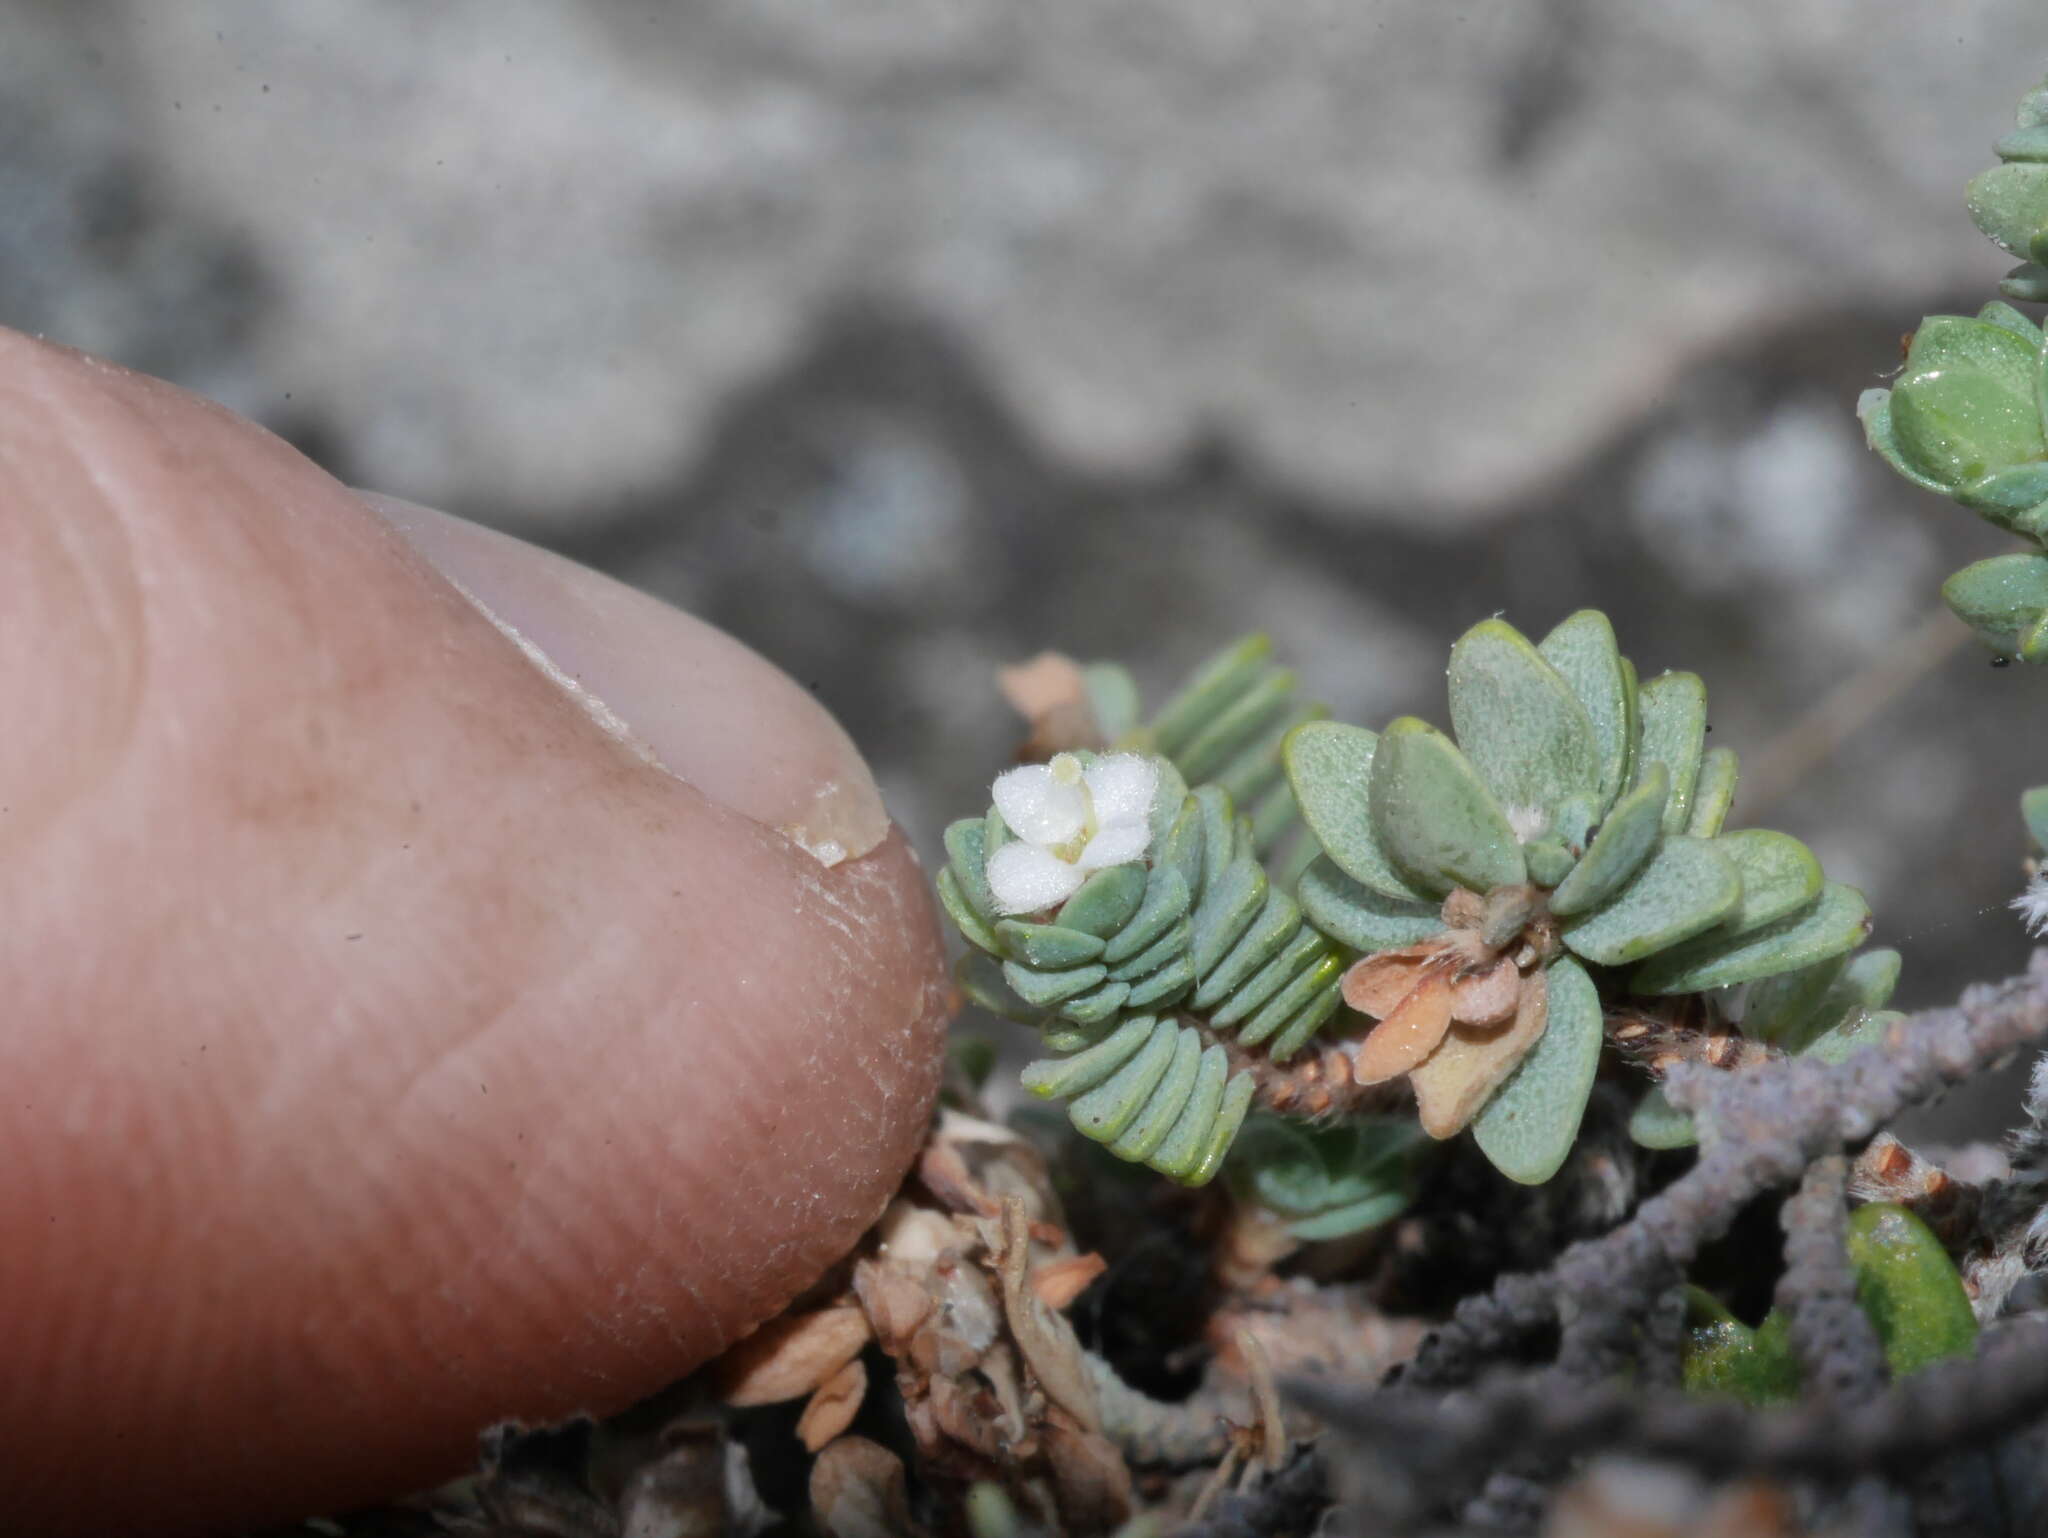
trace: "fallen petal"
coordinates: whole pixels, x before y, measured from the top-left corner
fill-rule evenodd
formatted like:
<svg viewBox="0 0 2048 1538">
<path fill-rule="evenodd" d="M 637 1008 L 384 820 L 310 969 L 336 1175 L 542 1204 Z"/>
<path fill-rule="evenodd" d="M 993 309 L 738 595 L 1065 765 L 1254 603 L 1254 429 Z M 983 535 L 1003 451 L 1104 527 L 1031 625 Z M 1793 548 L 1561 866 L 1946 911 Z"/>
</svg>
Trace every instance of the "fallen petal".
<svg viewBox="0 0 2048 1538">
<path fill-rule="evenodd" d="M 1438 1049 L 1452 1020 L 1452 984 L 1443 975 L 1429 975 L 1368 1035 L 1357 1052 L 1353 1070 L 1356 1081 L 1363 1085 L 1378 1084 L 1412 1071 Z"/>
<path fill-rule="evenodd" d="M 1459 979 L 1453 985 L 1452 1014 L 1459 1023 L 1472 1026 L 1496 1027 L 1506 1023 L 1515 1015 L 1522 987 L 1522 975 L 1511 958 L 1502 957 L 1485 970 Z"/>
<path fill-rule="evenodd" d="M 1422 1129 L 1434 1138 L 1446 1139 L 1461 1131 L 1540 1038 L 1547 1023 L 1547 976 L 1539 971 L 1522 979 L 1517 1010 L 1510 1024 L 1494 1030 L 1456 1025 L 1445 1034 L 1436 1052 L 1410 1073 Z"/>
</svg>

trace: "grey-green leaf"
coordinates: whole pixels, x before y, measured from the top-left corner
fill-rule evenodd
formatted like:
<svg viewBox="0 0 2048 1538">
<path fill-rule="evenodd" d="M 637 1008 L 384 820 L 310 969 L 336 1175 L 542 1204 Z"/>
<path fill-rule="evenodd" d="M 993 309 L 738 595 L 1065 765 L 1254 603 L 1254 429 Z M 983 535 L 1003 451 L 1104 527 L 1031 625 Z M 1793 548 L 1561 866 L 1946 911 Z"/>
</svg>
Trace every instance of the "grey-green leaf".
<svg viewBox="0 0 2048 1538">
<path fill-rule="evenodd" d="M 1004 920 L 996 925 L 995 931 L 1005 955 L 1036 969 L 1055 969 L 1079 966 L 1096 960 L 1103 953 L 1104 943 L 1100 936 L 1058 926 Z"/>
<path fill-rule="evenodd" d="M 1799 1055 L 1838 1065 L 1863 1047 L 1881 1045 L 1892 1028 L 1908 1017 L 1894 1010 L 1855 1014 L 1821 1035 L 1804 1048 Z"/>
<path fill-rule="evenodd" d="M 1693 1116 L 1672 1106 L 1661 1086 L 1652 1085 L 1638 1104 L 1630 1119 L 1628 1130 L 1631 1139 L 1640 1146 L 1653 1149 L 1673 1149 L 1693 1146 L 1697 1141 L 1697 1130 Z"/>
<path fill-rule="evenodd" d="M 1636 722 L 1633 678 L 1619 651 L 1612 624 L 1602 612 L 1586 608 L 1567 617 L 1538 644 L 1537 651 L 1563 677 L 1585 709 L 1592 727 L 1599 767 L 1596 802 L 1599 813 L 1610 807 L 1625 785 Z"/>
<path fill-rule="evenodd" d="M 1635 992 L 1653 994 L 1690 992 L 1748 981 L 1814 963 L 1854 947 L 1868 933 L 1870 910 L 1860 891 L 1832 882 L 1825 884 L 1819 899 L 1805 910 L 1759 930 L 1733 937 L 1716 932 L 1652 958 L 1634 972 L 1629 983 Z"/>
<path fill-rule="evenodd" d="M 1855 410 L 1865 430 L 1867 443 L 1898 473 L 1909 481 L 1931 491 L 1947 495 L 1950 486 L 1926 473 L 1905 456 L 1899 445 L 1893 421 L 1891 391 L 1883 388 L 1866 389 L 1859 397 Z"/>
<path fill-rule="evenodd" d="M 1418 718 L 1408 717 L 1395 721 L 1379 739 L 1374 759 L 1371 796 L 1373 828 L 1380 846 L 1414 886 L 1439 897 L 1460 886 L 1479 892 L 1522 882 L 1526 870 L 1515 835 L 1499 805 L 1467 759 L 1447 737 Z"/>
<path fill-rule="evenodd" d="M 1345 874 L 1392 899 L 1413 902 L 1428 898 L 1399 873 L 1381 848 L 1373 829 L 1370 805 L 1372 771 L 1378 737 L 1374 732 L 1337 722 L 1319 721 L 1305 724 L 1287 735 L 1282 750 L 1289 781 L 1305 822 L 1326 853 Z"/>
<path fill-rule="evenodd" d="M 2030 552 L 2004 555 L 1973 563 L 1952 575 L 1943 585 L 1942 592 L 1951 609 L 1993 648 L 2013 656 L 2021 653 L 2025 637 L 2048 606 L 2048 555 Z"/>
<path fill-rule="evenodd" d="M 1739 904 L 1743 886 L 1731 863 L 1719 853 L 1713 842 L 1670 834 L 1635 879 L 1603 908 L 1565 926 L 1562 937 L 1570 951 L 1601 965 L 1623 965 L 1650 957 L 1719 924 Z"/>
<path fill-rule="evenodd" d="M 1415 943 L 1441 931 L 1445 927 L 1435 904 L 1401 902 L 1352 879 L 1326 855 L 1318 857 L 1303 874 L 1296 895 L 1301 911 L 1318 930 L 1347 947 L 1367 953 Z"/>
<path fill-rule="evenodd" d="M 1569 957 L 1560 957 L 1548 967 L 1547 1022 L 1543 1033 L 1505 1084 L 1491 1097 L 1472 1125 L 1478 1145 L 1495 1167 L 1514 1181 L 1534 1185 L 1549 1180 L 1561 1166 L 1575 1140 L 1596 1072 L 1603 1035 L 1603 1011 L 1596 987 L 1584 969 Z"/>
<path fill-rule="evenodd" d="M 1133 863 L 1095 871 L 1055 914 L 1055 923 L 1062 928 L 1105 938 L 1115 933 L 1135 916 L 1145 897 L 1151 874 L 1143 864 Z"/>
<path fill-rule="evenodd" d="M 1501 619 L 1488 619 L 1473 627 L 1453 645 L 1448 668 L 1449 710 L 1458 746 L 1503 807 L 1547 811 L 1566 797 L 1596 793 L 1602 770 L 1591 717 L 1572 687 L 1521 633 Z"/>
<path fill-rule="evenodd" d="M 1725 922 L 1725 932 L 1731 936 L 1746 934 L 1802 910 L 1821 893 L 1824 878 L 1819 862 L 1804 844 L 1787 834 L 1767 829 L 1745 829 L 1716 838 L 1713 845 L 1735 865 L 1743 885 L 1741 901 Z"/>
<path fill-rule="evenodd" d="M 1789 1052 L 1802 1053 L 1825 1035 L 1876 1015 L 1889 1001 L 1902 969 L 1902 958 L 1897 950 L 1884 948 L 1868 951 L 1842 964 L 1821 963 L 1808 971 L 1823 975 L 1826 985 L 1799 1010 L 1785 1010 L 1773 1022 L 1769 1039 Z M 1774 977 L 1756 986 L 1761 989 L 1777 981 Z"/>
<path fill-rule="evenodd" d="M 1653 762 L 1641 783 L 1622 796 L 1615 804 L 1572 873 L 1553 892 L 1549 905 L 1552 913 L 1563 919 L 1596 909 L 1614 897 L 1639 872 L 1663 836 L 1663 818 L 1669 790 L 1668 770 L 1662 762 Z"/>
<path fill-rule="evenodd" d="M 1685 672 L 1667 672 L 1639 687 L 1639 739 L 1636 757 L 1636 779 L 1640 782 L 1650 762 L 1664 762 L 1670 775 L 1670 793 L 1663 820 L 1666 832 L 1676 833 L 1686 828 L 1702 757 L 1706 720 L 1706 697 L 1704 685 L 1697 675 Z"/>
<path fill-rule="evenodd" d="M 1720 834 L 1731 806 L 1738 777 L 1738 757 L 1732 748 L 1718 747 L 1707 751 L 1703 756 L 1685 831 L 1693 837 L 1713 838 Z"/>
</svg>

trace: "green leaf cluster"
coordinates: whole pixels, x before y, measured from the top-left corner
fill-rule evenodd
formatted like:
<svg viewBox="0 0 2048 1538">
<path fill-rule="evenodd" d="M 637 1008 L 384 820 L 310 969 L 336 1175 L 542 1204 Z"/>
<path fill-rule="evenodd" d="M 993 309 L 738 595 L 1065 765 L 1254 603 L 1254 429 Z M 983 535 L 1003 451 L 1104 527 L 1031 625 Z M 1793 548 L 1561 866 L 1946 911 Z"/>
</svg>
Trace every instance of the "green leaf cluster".
<svg viewBox="0 0 2048 1538">
<path fill-rule="evenodd" d="M 1888 948 L 1834 957 L 1751 984 L 1730 1011 L 1738 1015 L 1743 1034 L 1793 1053 L 1838 1063 L 1858 1048 L 1879 1042 L 1902 1014 L 1885 1009 L 1901 973 L 1901 954 Z M 1697 1142 L 1693 1117 L 1672 1106 L 1659 1087 L 1650 1089 L 1638 1105 L 1628 1128 L 1634 1141 L 1651 1148 L 1682 1148 Z"/>
<path fill-rule="evenodd" d="M 1903 371 L 1891 388 L 1866 391 L 1857 404 L 1869 443 L 1904 477 L 1927 489 L 1942 493 L 2033 547 L 1975 563 L 1950 577 L 1942 591 L 1952 610 L 1995 650 L 2031 663 L 2048 659 L 2048 424 L 2048 338 L 2012 306 L 1994 301 L 1974 317 L 1930 316 L 1913 336 Z M 2048 163 L 2028 168 L 2048 175 Z"/>
<path fill-rule="evenodd" d="M 2000 285 L 2008 298 L 2032 302 L 2048 302 L 2048 80 L 2024 97 L 2017 112 L 2015 129 L 1993 146 L 2002 164 L 1981 173 L 1971 181 L 1966 194 L 1969 212 L 1981 231 L 2002 248 L 2023 260 Z"/>
<path fill-rule="evenodd" d="M 1262 1114 L 1247 1123 L 1240 1141 L 1241 1156 L 1232 1163 L 1231 1185 L 1237 1196 L 1288 1219 L 1288 1230 L 1296 1239 L 1323 1240 L 1345 1237 L 1383 1224 L 1404 1211 L 1412 1195 L 1416 1158 L 1425 1139 L 1416 1124 L 1408 1118 L 1364 1117 L 1340 1124 L 1315 1126 Z"/>
<path fill-rule="evenodd" d="M 1950 577 L 1942 591 L 1952 610 L 1998 653 L 2028 662 L 2048 661 L 2048 346 L 2039 327 L 2007 303 L 1992 302 L 1973 317 L 1927 317 L 1911 339 L 1903 369 L 1891 389 L 1866 390 L 1856 405 L 1870 444 L 1907 480 L 1953 499 L 2027 542 L 2029 549 L 1975 563 Z M 2007 299 L 2048 303 L 2048 82 L 2022 100 L 2014 131 L 1995 146 L 2001 163 L 1973 179 L 1966 194 L 1970 215 L 1989 238 L 2024 262 L 2000 284 Z"/>
<path fill-rule="evenodd" d="M 1026 1070 L 1025 1086 L 1042 1097 L 1070 1100 L 1073 1125 L 1120 1155 L 1195 1185 L 1212 1178 L 1254 1093 L 1250 1074 L 1229 1072 L 1227 1050 L 1172 1014 L 1185 1009 L 1279 1062 L 1296 1053 L 1337 1009 L 1343 959 L 1336 945 L 1305 922 L 1295 901 L 1259 861 L 1255 831 L 1220 786 L 1204 785 L 1191 792 L 1170 763 L 1162 759 L 1146 859 L 1096 872 L 1046 922 L 999 917 L 986 878 L 987 859 L 1012 836 L 998 812 L 954 823 L 944 835 L 949 861 L 937 880 L 941 904 L 978 954 L 958 974 L 964 990 L 981 1005 L 1039 1027 L 1056 1056 Z"/>
<path fill-rule="evenodd" d="M 1489 1157 L 1514 1179 L 1547 1180 L 1566 1156 L 1589 1093 L 1602 1036 L 1601 987 L 1654 996 L 1699 992 L 1811 966 L 1851 950 L 1867 932 L 1868 908 L 1859 892 L 1824 880 L 1819 864 L 1800 841 L 1770 830 L 1723 831 L 1738 771 L 1732 750 L 1706 747 L 1706 690 L 1695 674 L 1671 672 L 1641 683 L 1604 614 L 1583 610 L 1534 643 L 1499 618 L 1477 624 L 1453 646 L 1447 675 L 1453 736 L 1411 716 L 1378 733 L 1334 722 L 1307 723 L 1288 736 L 1282 754 L 1303 816 L 1325 853 L 1306 869 L 1298 893 L 1308 920 L 1341 944 L 1366 953 L 1411 945 L 1444 931 L 1440 905 L 1451 892 L 1533 887 L 1561 952 L 1549 964 L 1549 1022 L 1537 1046 L 1479 1114 L 1474 1130 Z"/>
<path fill-rule="evenodd" d="M 1906 1377 L 1935 1362 L 1973 1352 L 1978 1328 L 1964 1285 L 1950 1257 L 1931 1231 L 1905 1207 L 1875 1202 L 1857 1209 L 1849 1218 L 1847 1243 L 1859 1304 L 1874 1325 L 1893 1379 Z M 1687 1289 L 1687 1331 L 1681 1354 L 1682 1381 L 1693 1392 L 1731 1394 L 1756 1406 L 1785 1403 L 1798 1397 L 1800 1377 L 1785 1315 L 1776 1309 L 1754 1330 L 1740 1322 L 1713 1296 L 1696 1287 Z"/>
<path fill-rule="evenodd" d="M 1203 662 L 1148 722 L 1143 720 L 1140 694 L 1128 671 L 1114 664 L 1094 663 L 1083 668 L 1084 685 L 1103 737 L 1116 750 L 1154 753 L 1170 761 L 1189 785 L 1216 785 L 1248 816 L 1256 850 L 1264 856 L 1297 822 L 1294 800 L 1281 769 L 1279 744 L 1294 727 L 1328 715 L 1327 706 L 1299 698 L 1297 674 L 1274 663 L 1269 637 L 1255 633 L 1237 641 Z"/>
</svg>

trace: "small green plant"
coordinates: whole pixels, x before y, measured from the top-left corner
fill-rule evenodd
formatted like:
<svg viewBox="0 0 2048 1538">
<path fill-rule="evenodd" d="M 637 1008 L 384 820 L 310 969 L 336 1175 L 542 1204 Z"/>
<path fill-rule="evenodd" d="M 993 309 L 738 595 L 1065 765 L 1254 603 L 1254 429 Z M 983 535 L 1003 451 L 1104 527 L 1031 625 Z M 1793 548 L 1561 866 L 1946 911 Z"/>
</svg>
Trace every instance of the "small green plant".
<svg viewBox="0 0 2048 1538">
<path fill-rule="evenodd" d="M 1385 1106 L 1391 1081 L 1408 1080 L 1422 1133 L 1444 1140 L 1471 1126 L 1486 1157 L 1517 1182 L 1546 1182 L 1570 1153 L 1609 1032 L 1654 1023 L 1660 1036 L 1738 1028 L 1737 985 L 1750 984 L 1752 1037 L 1793 1052 L 1868 1026 L 1898 973 L 1893 952 L 1846 962 L 1870 924 L 1861 894 L 1827 880 L 1803 843 L 1770 829 L 1724 830 L 1738 775 L 1733 750 L 1706 747 L 1706 690 L 1695 674 L 1669 672 L 1641 684 L 1603 615 L 1582 610 L 1534 644 L 1500 619 L 1476 625 L 1450 651 L 1449 706 L 1455 737 L 1408 717 L 1379 733 L 1321 718 L 1252 640 L 1218 657 L 1147 726 L 1120 669 L 1080 669 L 1102 750 L 1072 749 L 998 777 L 990 810 L 949 828 L 940 900 L 974 950 L 959 974 L 970 997 L 1039 1029 L 1053 1054 L 1024 1071 L 1031 1093 L 1069 1102 L 1072 1124 L 1119 1155 L 1195 1185 L 1214 1178 L 1252 1106 L 1324 1119 Z M 1337 1183 L 1346 1195 L 1276 1206 L 1321 1234 L 1391 1215 L 1385 1191 Z M 1683 1142 L 1689 1124 L 1651 1104 L 1641 1122 L 1645 1142 Z M 1305 1162 L 1308 1145 L 1271 1135 L 1254 1140 L 1247 1157 Z M 1307 827 L 1277 856 L 1298 807 Z"/>
<path fill-rule="evenodd" d="M 1891 1377 L 1905 1378 L 1941 1360 L 1972 1353 L 1979 1327 L 1960 1275 L 1940 1241 L 1915 1215 L 1894 1203 L 1870 1203 L 1858 1209 L 1848 1219 L 1847 1252 L 1855 1284 L 1856 1302 L 1873 1327 Z M 1802 1376 L 1786 1312 L 1776 1308 L 1754 1329 L 1744 1325 L 1715 1298 L 1698 1288 L 1687 1288 L 1686 1341 L 1680 1358 L 1684 1384 L 1697 1393 L 1730 1393 L 1754 1405 L 1785 1403 L 1798 1399 Z"/>
<path fill-rule="evenodd" d="M 1871 445 L 1906 479 L 1958 502 L 2026 543 L 2027 549 L 1977 562 L 1950 577 L 1942 590 L 1952 610 L 1999 654 L 2034 664 L 2048 659 L 2048 346 L 2039 327 L 2009 304 L 1993 301 L 1974 317 L 1926 317 L 1911 338 L 1902 372 L 1891 388 L 1867 390 L 1856 406 Z M 2025 260 L 2000 285 L 2009 299 L 2040 302 L 2048 295 L 2048 82 L 2022 101 L 2015 131 L 1997 144 L 2002 163 L 1979 175 L 1969 186 L 1968 207 L 1980 229 L 2005 250 Z"/>
</svg>

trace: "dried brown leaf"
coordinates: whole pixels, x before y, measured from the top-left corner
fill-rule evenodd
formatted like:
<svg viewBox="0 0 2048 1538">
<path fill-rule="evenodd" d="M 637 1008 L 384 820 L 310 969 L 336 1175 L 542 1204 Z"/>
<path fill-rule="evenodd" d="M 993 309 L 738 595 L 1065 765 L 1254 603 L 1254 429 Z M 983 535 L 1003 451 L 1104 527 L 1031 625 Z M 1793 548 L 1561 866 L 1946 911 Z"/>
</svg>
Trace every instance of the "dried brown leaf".
<svg viewBox="0 0 2048 1538">
<path fill-rule="evenodd" d="M 1019 758 L 1041 761 L 1065 750 L 1104 748 L 1106 742 L 1088 697 L 1083 669 L 1071 658 L 1048 650 L 1022 663 L 1003 667 L 998 670 L 999 688 L 1008 702 L 1029 723 L 1030 731 Z"/>
<path fill-rule="evenodd" d="M 1367 1036 L 1357 1052 L 1353 1072 L 1358 1082 L 1367 1085 L 1385 1082 L 1413 1070 L 1431 1056 L 1444 1041 L 1452 1019 L 1453 984 L 1441 974 L 1425 975 L 1408 995 Z"/>
<path fill-rule="evenodd" d="M 1522 985 L 1521 973 L 1511 958 L 1503 956 L 1484 970 L 1457 979 L 1453 985 L 1452 1010 L 1454 1019 L 1469 1025 L 1490 1027 L 1503 1025 L 1512 1019 L 1517 1007 Z"/>
<path fill-rule="evenodd" d="M 1455 1025 L 1445 1034 L 1437 1051 L 1408 1075 L 1416 1096 L 1420 1123 L 1429 1135 L 1442 1140 L 1460 1132 L 1539 1039 L 1547 1022 L 1547 977 L 1539 971 L 1523 979 L 1516 1015 L 1509 1025 L 1492 1030 Z"/>
<path fill-rule="evenodd" d="M 1099 1430 L 1100 1418 L 1093 1382 L 1087 1371 L 1079 1343 L 1066 1319 L 1043 1306 L 1026 1285 L 1030 1241 L 1022 1201 L 1013 1197 L 1005 1202 L 1001 1222 L 985 1226 L 985 1238 L 998 1269 L 1006 1322 L 1022 1356 L 1047 1397 L 1067 1411 L 1085 1430 Z"/>
<path fill-rule="evenodd" d="M 833 1538 L 904 1538 L 919 1531 L 910 1519 L 904 1466 L 894 1454 L 865 1438 L 844 1436 L 824 1447 L 813 1465 L 809 1482 L 810 1506 L 821 1527 Z"/>
<path fill-rule="evenodd" d="M 855 1266 L 853 1286 L 877 1341 L 891 1357 L 903 1355 L 916 1332 L 937 1307 L 928 1284 L 929 1270 L 921 1277 L 913 1268 L 891 1262 L 864 1259 Z"/>
<path fill-rule="evenodd" d="M 1433 942 L 1377 953 L 1355 962 L 1344 975 L 1340 986 L 1345 1003 L 1353 1009 L 1376 1019 L 1385 1019 L 1405 1000 L 1442 955 L 1440 944 Z"/>
<path fill-rule="evenodd" d="M 1054 1488 L 1056 1502 L 1064 1529 L 1074 1533 L 1105 1533 L 1114 1531 L 1130 1517 L 1134 1500 L 1131 1473 L 1119 1451 L 1099 1433 L 1082 1430 L 1057 1414 L 1048 1417 L 1041 1430 L 1041 1440 Z"/>
<path fill-rule="evenodd" d="M 1098 1277 L 1107 1270 L 1107 1263 L 1100 1254 L 1091 1252 L 1087 1255 L 1075 1256 L 1039 1267 L 1031 1276 L 1031 1288 L 1038 1300 L 1050 1308 L 1063 1311 Z"/>
<path fill-rule="evenodd" d="M 728 1351 L 718 1364 L 716 1380 L 724 1402 L 739 1407 L 777 1403 L 809 1394 L 858 1355 L 872 1334 L 861 1307 L 845 1305 L 773 1319 Z"/>
<path fill-rule="evenodd" d="M 844 1432 L 852 1422 L 865 1397 L 868 1381 L 864 1364 L 857 1358 L 848 1363 L 813 1392 L 798 1422 L 797 1433 L 807 1451 L 816 1452 Z"/>
</svg>

